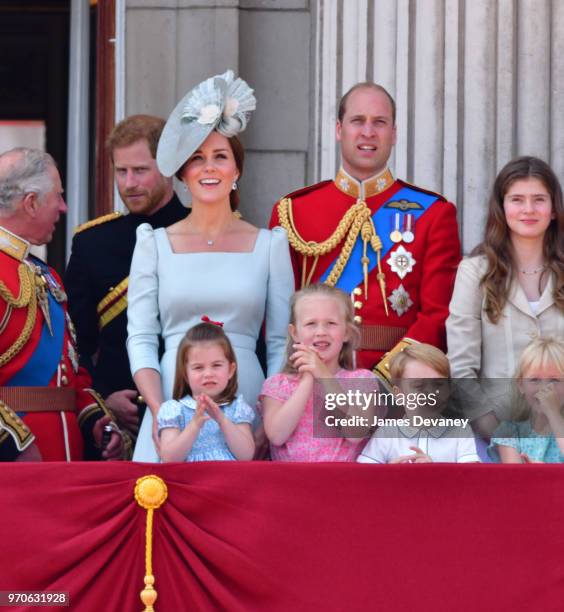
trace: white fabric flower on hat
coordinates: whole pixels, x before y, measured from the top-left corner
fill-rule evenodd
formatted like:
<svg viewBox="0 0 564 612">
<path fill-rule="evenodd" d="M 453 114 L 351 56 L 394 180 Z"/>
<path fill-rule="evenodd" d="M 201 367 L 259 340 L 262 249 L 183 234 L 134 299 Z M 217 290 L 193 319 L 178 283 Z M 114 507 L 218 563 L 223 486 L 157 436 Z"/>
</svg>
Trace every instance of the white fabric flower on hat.
<svg viewBox="0 0 564 612">
<path fill-rule="evenodd" d="M 221 110 L 219 106 L 215 104 L 209 104 L 202 107 L 200 111 L 199 117 L 197 118 L 197 122 L 203 125 L 212 124 L 216 122 L 219 118 L 221 114 Z"/>
</svg>

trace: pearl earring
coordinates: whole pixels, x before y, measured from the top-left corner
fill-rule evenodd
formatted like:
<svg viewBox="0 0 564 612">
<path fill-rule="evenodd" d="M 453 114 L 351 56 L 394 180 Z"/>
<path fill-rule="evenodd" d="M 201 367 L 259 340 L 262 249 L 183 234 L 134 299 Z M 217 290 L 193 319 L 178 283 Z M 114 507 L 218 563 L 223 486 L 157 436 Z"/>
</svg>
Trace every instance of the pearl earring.
<svg viewBox="0 0 564 612">
<path fill-rule="evenodd" d="M 236 191 L 238 187 L 237 182 L 238 181 L 233 181 L 232 188 L 233 191 Z"/>
</svg>

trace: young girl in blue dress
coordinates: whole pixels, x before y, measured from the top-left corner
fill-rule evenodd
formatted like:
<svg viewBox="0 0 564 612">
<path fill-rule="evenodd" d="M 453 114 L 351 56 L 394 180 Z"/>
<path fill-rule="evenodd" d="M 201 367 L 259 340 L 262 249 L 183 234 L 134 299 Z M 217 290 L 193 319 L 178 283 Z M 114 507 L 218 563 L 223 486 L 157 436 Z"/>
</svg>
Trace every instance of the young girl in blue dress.
<svg viewBox="0 0 564 612">
<path fill-rule="evenodd" d="M 179 346 L 177 355 L 173 399 L 165 402 L 160 407 L 157 418 L 160 443 L 160 455 L 163 462 L 186 461 L 252 460 L 255 446 L 251 427 L 255 417 L 254 411 L 237 392 L 237 365 L 233 348 L 221 325 L 210 321 L 205 317 L 207 321 L 196 325 L 187 332 Z"/>
<path fill-rule="evenodd" d="M 512 421 L 503 421 L 494 433 L 488 451 L 493 459 L 506 463 L 564 463 L 564 340 L 538 337 L 526 346 L 520 358 L 515 382 L 519 393 L 513 405 Z"/>
</svg>

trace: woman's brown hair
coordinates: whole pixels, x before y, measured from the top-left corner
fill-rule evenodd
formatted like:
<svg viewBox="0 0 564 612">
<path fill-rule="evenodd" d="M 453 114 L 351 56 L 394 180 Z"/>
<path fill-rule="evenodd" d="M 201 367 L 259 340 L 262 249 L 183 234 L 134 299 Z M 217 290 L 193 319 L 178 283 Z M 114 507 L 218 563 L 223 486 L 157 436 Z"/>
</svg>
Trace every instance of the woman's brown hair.
<svg viewBox="0 0 564 612">
<path fill-rule="evenodd" d="M 238 184 L 243 174 L 245 153 L 243 145 L 237 136 L 233 136 L 227 139 L 230 145 L 239 174 L 237 181 Z M 231 211 L 234 211 L 238 209 L 239 203 L 239 190 L 238 189 L 232 189 L 229 195 Z M 182 177 L 186 166 L 189 162 L 189 158 L 177 171 L 175 175 L 178 180 L 183 181 Z"/>
<path fill-rule="evenodd" d="M 499 173 L 495 181 L 490 198 L 484 240 L 472 251 L 471 255 L 484 255 L 487 260 L 487 269 L 480 283 L 485 299 L 485 311 L 490 321 L 495 324 L 499 321 L 506 303 L 515 271 L 513 249 L 504 210 L 504 198 L 513 183 L 518 180 L 533 178 L 538 179 L 545 187 L 550 195 L 554 217 L 551 221 L 544 236 L 543 253 L 547 266 L 545 273 L 553 274 L 555 281 L 554 297 L 557 307 L 564 312 L 564 204 L 561 186 L 555 174 L 548 164 L 540 159 L 530 156 L 523 156 L 510 161 Z"/>
<path fill-rule="evenodd" d="M 192 391 L 187 380 L 186 369 L 190 349 L 200 343 L 214 343 L 221 347 L 229 363 L 237 364 L 235 353 L 230 341 L 221 326 L 212 323 L 202 322 L 189 329 L 180 343 L 177 352 L 176 366 L 173 390 L 173 399 L 178 400 L 187 395 L 192 395 Z M 235 370 L 222 394 L 213 401 L 217 403 L 231 403 L 236 397 L 238 385 L 237 380 L 237 371 Z"/>
</svg>

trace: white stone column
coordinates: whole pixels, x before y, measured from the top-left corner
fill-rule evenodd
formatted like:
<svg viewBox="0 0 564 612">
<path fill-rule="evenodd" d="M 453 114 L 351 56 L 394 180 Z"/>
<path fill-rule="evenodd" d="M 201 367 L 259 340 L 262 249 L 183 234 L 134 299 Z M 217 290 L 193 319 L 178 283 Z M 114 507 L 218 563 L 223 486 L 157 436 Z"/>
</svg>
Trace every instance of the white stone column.
<svg viewBox="0 0 564 612">
<path fill-rule="evenodd" d="M 90 9 L 88 0 L 72 0 L 71 4 L 69 92 L 67 160 L 66 200 L 68 205 L 66 220 L 66 258 L 70 256 L 74 228 L 88 218 L 88 165 L 89 161 L 88 146 L 88 118 L 89 106 L 88 102 L 89 92 L 89 13 Z"/>
</svg>

